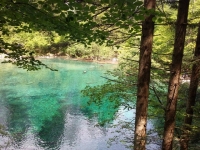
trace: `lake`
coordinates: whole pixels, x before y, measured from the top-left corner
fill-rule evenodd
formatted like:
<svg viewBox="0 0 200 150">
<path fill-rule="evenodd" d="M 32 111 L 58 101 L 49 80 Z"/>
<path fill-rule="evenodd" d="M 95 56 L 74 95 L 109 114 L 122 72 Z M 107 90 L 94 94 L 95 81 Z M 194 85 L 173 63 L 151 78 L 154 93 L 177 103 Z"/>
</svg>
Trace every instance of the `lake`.
<svg viewBox="0 0 200 150">
<path fill-rule="evenodd" d="M 45 69 L 28 72 L 10 64 L 0 64 L 0 92 L 1 96 L 0 101 L 0 124 L 4 126 L 6 131 L 9 133 L 9 136 L 0 136 L 0 144 L 3 148 L 1 149 L 28 150 L 107 150 L 125 150 L 129 148 L 124 145 L 123 138 L 126 137 L 131 137 L 134 132 L 127 132 L 119 127 L 118 126 L 119 121 L 129 121 L 133 119 L 134 115 L 134 110 L 128 111 L 122 108 L 122 107 L 116 110 L 112 108 L 112 103 L 107 102 L 100 107 L 93 105 L 87 105 L 87 98 L 82 96 L 81 93 L 85 86 L 90 85 L 92 86 L 105 83 L 107 81 L 102 77 L 107 70 L 111 70 L 116 67 L 116 65 L 110 64 L 100 64 L 93 62 L 84 62 L 55 58 L 57 59 L 44 59 L 43 62 L 54 68 L 58 69 L 58 71 L 52 71 Z M 97 123 L 107 119 L 112 119 L 111 123 L 101 126 Z M 152 128 L 152 124 L 148 123 L 149 128 Z M 108 143 L 116 139 L 111 145 Z M 150 150 L 151 145 L 148 146 Z"/>
</svg>

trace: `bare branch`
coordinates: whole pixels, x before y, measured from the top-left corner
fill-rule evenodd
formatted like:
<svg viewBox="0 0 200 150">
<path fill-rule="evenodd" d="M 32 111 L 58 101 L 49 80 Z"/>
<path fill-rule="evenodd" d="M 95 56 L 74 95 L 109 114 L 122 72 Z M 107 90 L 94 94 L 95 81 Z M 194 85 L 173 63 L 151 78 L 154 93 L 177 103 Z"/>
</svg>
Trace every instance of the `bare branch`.
<svg viewBox="0 0 200 150">
<path fill-rule="evenodd" d="M 101 7 L 103 8 L 99 9 L 101 11 L 97 13 L 92 16 L 93 18 L 104 12 L 110 8 L 109 6 L 105 6 L 107 7 Z"/>
<path fill-rule="evenodd" d="M 166 111 L 166 107 L 165 109 L 164 105 L 160 99 L 158 95 L 154 86 L 152 86 L 152 89 L 156 97 L 160 104 L 162 109 Z"/>
</svg>

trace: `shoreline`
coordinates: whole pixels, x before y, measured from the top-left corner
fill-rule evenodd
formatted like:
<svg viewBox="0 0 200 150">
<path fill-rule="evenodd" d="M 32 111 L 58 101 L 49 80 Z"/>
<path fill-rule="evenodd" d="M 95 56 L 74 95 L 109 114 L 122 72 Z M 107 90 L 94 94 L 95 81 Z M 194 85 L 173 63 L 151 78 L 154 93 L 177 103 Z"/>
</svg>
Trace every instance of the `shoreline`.
<svg viewBox="0 0 200 150">
<path fill-rule="evenodd" d="M 116 65 L 118 64 L 118 60 L 117 58 L 113 58 L 101 60 L 90 59 L 82 58 L 72 58 L 68 56 L 63 56 L 49 55 L 45 55 L 43 56 L 35 56 L 36 59 L 48 59 L 59 58 L 68 60 L 81 61 L 88 62 L 92 62 L 102 64 L 116 64 Z M 6 54 L 0 54 L 0 60 L 7 59 L 9 58 L 5 58 Z"/>
<path fill-rule="evenodd" d="M 88 62 L 92 62 L 102 64 L 116 64 L 117 65 L 118 64 L 118 60 L 115 58 L 114 58 L 111 60 L 95 60 L 91 59 L 77 58 L 71 58 L 67 56 L 37 56 L 34 58 L 39 59 L 50 59 L 59 58 L 69 60 L 79 61 Z"/>
</svg>

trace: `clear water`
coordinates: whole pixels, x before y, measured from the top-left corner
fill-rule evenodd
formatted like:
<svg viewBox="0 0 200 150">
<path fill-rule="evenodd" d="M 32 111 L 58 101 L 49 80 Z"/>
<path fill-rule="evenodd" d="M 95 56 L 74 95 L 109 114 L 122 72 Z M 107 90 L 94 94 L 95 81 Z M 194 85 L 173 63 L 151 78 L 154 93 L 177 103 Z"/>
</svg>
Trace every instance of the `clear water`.
<svg viewBox="0 0 200 150">
<path fill-rule="evenodd" d="M 101 77 L 106 70 L 112 69 L 116 66 L 109 64 L 101 64 L 68 60 L 60 59 L 47 59 L 43 61 L 53 68 L 57 68 L 59 71 L 55 72 L 45 69 L 37 71 L 27 72 L 26 70 L 20 69 L 10 64 L 0 64 L 0 113 L 0 124 L 4 125 L 10 136 L 0 136 L 0 145 L 5 147 L 3 149 L 26 150 L 97 150 L 103 150 L 107 149 L 114 150 L 126 150 L 125 146 L 121 143 L 113 143 L 110 147 L 107 143 L 110 139 L 118 134 L 114 132 L 116 129 L 108 125 L 103 127 L 97 125 L 99 121 L 106 119 L 113 119 L 113 123 L 118 120 L 113 118 L 117 115 L 123 118 L 124 116 L 124 110 L 122 109 L 117 110 L 112 107 L 112 103 L 106 102 L 100 107 L 94 105 L 88 106 L 87 103 L 87 98 L 82 97 L 80 91 L 87 85 L 95 85 L 104 83 L 105 79 Z M 125 115 L 132 118 L 133 113 Z"/>
<path fill-rule="evenodd" d="M 127 131 L 117 126 L 120 120 L 133 122 L 134 114 L 134 110 L 129 112 L 122 108 L 115 109 L 113 104 L 110 102 L 104 102 L 101 107 L 94 105 L 87 105 L 87 98 L 83 97 L 82 96 L 80 91 L 87 85 L 92 85 L 103 84 L 106 80 L 100 76 L 105 76 L 104 74 L 106 70 L 111 70 L 116 66 L 109 64 L 101 64 L 68 60 L 60 59 L 44 59 L 43 61 L 50 66 L 59 70 L 60 71 L 55 72 L 45 69 L 37 71 L 27 72 L 26 70 L 20 69 L 10 64 L 0 64 L 0 124 L 5 126 L 6 132 L 7 130 L 10 136 L 0 136 L 0 149 L 15 150 L 126 150 L 128 149 L 121 140 L 125 137 L 130 137 L 134 135 L 132 131 Z M 99 126 L 98 123 L 105 120 L 112 120 L 111 124 L 108 124 L 104 126 Z M 159 149 L 155 144 L 148 144 L 146 149 Z M 112 146 L 108 144 L 112 138 L 116 139 L 116 142 L 112 142 Z M 148 129 L 152 129 L 152 124 L 148 123 Z"/>
</svg>

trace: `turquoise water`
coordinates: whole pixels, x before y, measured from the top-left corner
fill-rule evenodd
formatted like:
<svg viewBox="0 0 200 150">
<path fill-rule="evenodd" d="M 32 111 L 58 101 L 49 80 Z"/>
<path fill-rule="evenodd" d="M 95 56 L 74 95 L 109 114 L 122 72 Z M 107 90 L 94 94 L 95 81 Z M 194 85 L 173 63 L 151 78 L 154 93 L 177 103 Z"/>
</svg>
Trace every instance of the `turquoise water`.
<svg viewBox="0 0 200 150">
<path fill-rule="evenodd" d="M 107 143 L 109 139 L 118 135 L 118 134 L 114 132 L 116 129 L 108 125 L 102 127 L 98 125 L 98 122 L 108 119 L 114 119 L 113 122 L 117 122 L 117 116 L 122 118 L 127 117 L 132 118 L 133 113 L 128 113 L 125 115 L 124 109 L 117 110 L 112 107 L 112 103 L 106 102 L 100 107 L 94 105 L 90 106 L 87 105 L 87 98 L 83 97 L 80 92 L 87 85 L 95 85 L 104 83 L 105 79 L 101 77 L 106 70 L 111 70 L 116 66 L 109 64 L 101 64 L 69 60 L 59 59 L 44 59 L 43 61 L 51 67 L 58 69 L 58 71 L 51 71 L 47 69 L 43 69 L 38 71 L 27 72 L 26 70 L 20 69 L 10 64 L 1 64 L 0 67 L 0 92 L 1 96 L 0 101 L 0 124 L 4 125 L 10 136 L 0 137 L 0 144 L 8 149 L 23 150 L 75 150 L 103 150 L 107 149 L 116 150 L 126 150 L 125 146 L 121 143 L 113 143 L 110 147 Z"/>
</svg>

